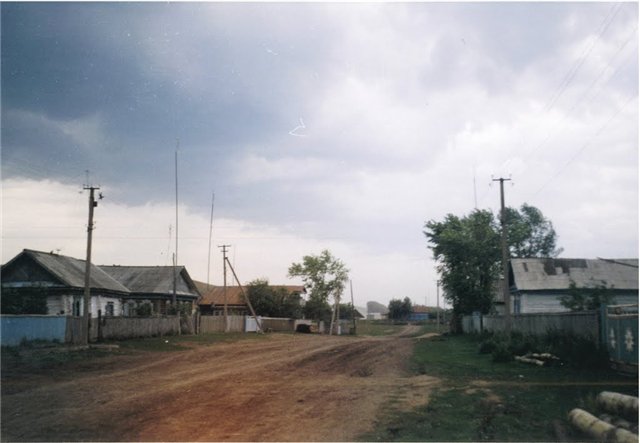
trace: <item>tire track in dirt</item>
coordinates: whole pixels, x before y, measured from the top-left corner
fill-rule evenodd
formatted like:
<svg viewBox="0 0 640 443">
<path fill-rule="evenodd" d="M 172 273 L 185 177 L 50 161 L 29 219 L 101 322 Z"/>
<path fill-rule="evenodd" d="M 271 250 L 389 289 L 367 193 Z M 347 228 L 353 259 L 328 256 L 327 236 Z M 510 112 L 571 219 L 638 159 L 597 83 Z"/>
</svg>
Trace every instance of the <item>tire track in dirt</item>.
<svg viewBox="0 0 640 443">
<path fill-rule="evenodd" d="M 273 335 L 264 339 L 195 347 L 191 349 L 167 354 L 160 352 L 146 353 L 142 356 L 109 356 L 109 370 L 71 371 L 65 378 L 39 380 L 40 385 L 17 392 L 3 395 L 3 440 L 75 440 L 250 441 L 351 440 L 361 433 L 369 430 L 382 407 L 392 401 L 400 407 L 416 405 L 427 400 L 429 391 L 438 381 L 427 376 L 409 377 L 405 365 L 414 343 L 411 339 L 396 337 L 388 339 L 289 335 Z"/>
</svg>

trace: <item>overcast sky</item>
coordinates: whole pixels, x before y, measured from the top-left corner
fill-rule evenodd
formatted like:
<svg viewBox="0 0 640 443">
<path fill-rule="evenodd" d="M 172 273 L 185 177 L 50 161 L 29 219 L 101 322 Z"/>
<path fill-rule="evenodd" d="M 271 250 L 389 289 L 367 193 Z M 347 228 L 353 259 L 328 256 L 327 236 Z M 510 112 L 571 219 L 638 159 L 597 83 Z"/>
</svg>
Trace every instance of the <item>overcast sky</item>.
<svg viewBox="0 0 640 443">
<path fill-rule="evenodd" d="M 638 258 L 638 3 L 629 3 L 197 3 L 6 3 L 2 4 L 2 262 L 6 262 L 26 247 L 85 258 L 88 193 L 81 193 L 83 184 L 100 185 L 105 198 L 96 209 L 93 254 L 95 264 L 168 265 L 176 248 L 174 160 L 178 138 L 179 216 L 178 260 L 196 280 L 222 284 L 222 261 L 217 245 L 232 244 L 230 256 L 243 283 L 263 276 L 275 284 L 298 284 L 286 277 L 289 264 L 327 248 L 351 269 L 356 306 L 408 296 L 416 303 L 436 305 L 435 266 L 422 230 L 426 220 L 441 220 L 448 212 L 462 216 L 477 208 L 499 210 L 499 186 L 489 186 L 493 177 L 512 177 L 505 191 L 508 205 L 518 207 L 525 202 L 539 208 L 554 223 L 564 258 Z M 215 196 L 211 267 L 207 270 L 212 192 Z"/>
</svg>

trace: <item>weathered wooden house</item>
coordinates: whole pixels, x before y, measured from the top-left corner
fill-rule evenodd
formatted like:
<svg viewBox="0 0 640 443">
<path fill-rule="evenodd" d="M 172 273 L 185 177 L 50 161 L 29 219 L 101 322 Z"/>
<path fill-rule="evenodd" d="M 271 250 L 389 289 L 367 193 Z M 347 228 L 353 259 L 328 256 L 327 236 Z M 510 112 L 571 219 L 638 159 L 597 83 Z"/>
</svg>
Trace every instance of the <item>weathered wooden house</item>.
<svg viewBox="0 0 640 443">
<path fill-rule="evenodd" d="M 99 266 L 102 270 L 128 289 L 129 293 L 123 296 L 123 316 L 133 315 L 143 305 L 149 305 L 150 315 L 166 315 L 173 299 L 174 287 L 175 282 L 176 301 L 182 311 L 191 314 L 200 295 L 197 287 L 184 266 L 122 266 Z"/>
<path fill-rule="evenodd" d="M 36 313 L 54 315 L 82 315 L 84 311 L 85 261 L 62 255 L 25 249 L 1 268 L 1 285 L 4 303 L 11 303 L 17 299 L 29 297 L 46 299 L 46 312 L 33 312 Z M 93 317 L 98 317 L 98 311 L 107 316 L 118 316 L 122 314 L 122 300 L 130 294 L 130 290 L 97 266 L 91 265 L 90 277 L 91 299 L 90 312 Z"/>
<path fill-rule="evenodd" d="M 567 295 L 572 281 L 579 288 L 594 288 L 600 286 L 608 287 L 614 298 L 614 303 L 621 304 L 638 304 L 638 259 L 576 259 L 554 258 L 515 258 L 510 260 L 509 281 L 513 313 L 548 313 L 569 311 L 560 302 L 562 296 Z M 501 296 L 497 290 L 495 307 L 498 313 L 504 312 L 504 304 Z"/>
<path fill-rule="evenodd" d="M 198 303 L 200 311 L 203 315 L 223 315 L 225 302 L 227 306 L 227 311 L 229 315 L 250 315 L 249 308 L 244 297 L 240 286 L 227 286 L 225 296 L 225 287 L 209 285 L 205 283 L 196 282 L 202 295 Z M 271 286 L 276 289 L 284 288 L 290 294 L 296 293 L 301 294 L 305 293 L 305 286 L 285 285 Z"/>
<path fill-rule="evenodd" d="M 196 306 L 200 294 L 185 267 L 159 266 L 99 266 L 91 264 L 90 277 L 91 301 L 90 311 L 92 317 L 97 317 L 99 313 L 105 316 L 164 315 L 168 313 L 168 306 L 172 303 L 175 279 L 176 300 L 182 312 L 191 313 Z M 85 261 L 62 255 L 25 249 L 1 268 L 2 303 L 19 305 L 22 300 L 46 299 L 46 308 L 44 303 L 32 303 L 36 312 L 28 312 L 23 309 L 21 313 L 79 316 L 83 314 L 85 275 Z"/>
</svg>

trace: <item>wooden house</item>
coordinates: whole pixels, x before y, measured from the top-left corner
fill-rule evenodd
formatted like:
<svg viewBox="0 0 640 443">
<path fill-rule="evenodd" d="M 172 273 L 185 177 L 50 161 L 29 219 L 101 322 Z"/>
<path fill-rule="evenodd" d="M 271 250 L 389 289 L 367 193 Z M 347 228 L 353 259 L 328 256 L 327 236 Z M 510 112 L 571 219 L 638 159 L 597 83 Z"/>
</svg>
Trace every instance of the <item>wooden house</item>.
<svg viewBox="0 0 640 443">
<path fill-rule="evenodd" d="M 613 295 L 615 304 L 638 304 L 638 259 L 576 259 L 554 258 L 515 258 L 510 260 L 509 280 L 512 308 L 512 313 L 548 313 L 569 311 L 560 302 L 562 296 L 567 295 L 572 281 L 579 288 L 592 288 L 603 285 L 607 287 Z M 504 305 L 500 291 L 496 291 L 495 306 L 498 313 L 504 312 Z"/>
<path fill-rule="evenodd" d="M 21 297 L 41 297 L 46 300 L 46 312 L 30 312 L 41 314 L 82 316 L 84 311 L 85 261 L 57 254 L 25 249 L 1 268 L 2 302 L 11 304 Z M 91 264 L 90 279 L 91 298 L 90 315 L 97 318 L 99 310 L 102 315 L 117 316 L 122 314 L 122 300 L 129 295 L 130 290 L 97 266 Z"/>
<path fill-rule="evenodd" d="M 141 305 L 150 305 L 151 315 L 166 315 L 173 299 L 175 281 L 175 288 L 176 300 L 182 311 L 191 314 L 200 296 L 198 289 L 184 266 L 123 266 L 100 266 L 101 269 L 128 289 L 129 293 L 123 296 L 123 316 L 134 315 Z"/>
</svg>

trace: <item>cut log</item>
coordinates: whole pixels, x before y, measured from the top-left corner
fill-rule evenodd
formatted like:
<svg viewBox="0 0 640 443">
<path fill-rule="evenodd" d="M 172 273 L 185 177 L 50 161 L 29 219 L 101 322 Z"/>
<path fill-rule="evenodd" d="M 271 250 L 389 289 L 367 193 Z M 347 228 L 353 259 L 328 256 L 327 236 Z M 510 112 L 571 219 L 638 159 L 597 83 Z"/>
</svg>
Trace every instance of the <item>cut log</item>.
<svg viewBox="0 0 640 443">
<path fill-rule="evenodd" d="M 613 414 L 623 416 L 632 420 L 637 420 L 638 414 L 638 398 L 633 396 L 616 393 L 615 392 L 603 391 L 597 397 L 597 403 L 599 407 Z"/>
<path fill-rule="evenodd" d="M 544 362 L 543 361 L 530 358 L 523 356 L 517 356 L 516 355 L 515 360 L 523 363 L 532 364 L 539 366 L 543 366 Z"/>
<path fill-rule="evenodd" d="M 618 428 L 597 418 L 584 410 L 575 408 L 569 414 L 569 420 L 571 424 L 584 433 L 600 441 L 612 441 L 620 443 L 638 443 L 638 436 L 626 430 Z"/>
</svg>

